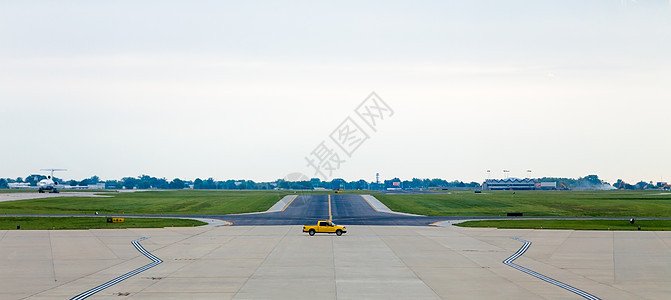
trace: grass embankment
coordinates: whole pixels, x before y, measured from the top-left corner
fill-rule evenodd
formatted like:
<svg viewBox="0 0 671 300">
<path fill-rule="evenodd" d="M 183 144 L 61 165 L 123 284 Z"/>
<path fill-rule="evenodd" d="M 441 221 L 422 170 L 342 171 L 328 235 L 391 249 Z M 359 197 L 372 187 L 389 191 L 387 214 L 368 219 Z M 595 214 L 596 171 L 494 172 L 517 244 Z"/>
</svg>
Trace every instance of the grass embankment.
<svg viewBox="0 0 671 300">
<path fill-rule="evenodd" d="M 100 193 L 112 197 L 63 197 L 0 202 L 0 214 L 92 214 L 97 211 L 102 215 L 127 214 L 166 215 L 216 215 L 255 212 L 265 211 L 283 197 L 292 192 L 262 191 L 221 191 L 199 190 L 173 190 L 171 191 L 156 191 L 108 193 Z"/>
<path fill-rule="evenodd" d="M 205 225 L 206 223 L 197 220 L 175 219 L 153 218 L 125 218 L 124 223 L 107 223 L 105 217 L 0 217 L 0 230 L 17 230 L 17 225 L 20 225 L 20 230 L 61 230 L 92 229 L 113 229 L 136 228 L 152 228 L 175 227 L 188 227 Z"/>
<path fill-rule="evenodd" d="M 641 230 L 650 231 L 667 231 L 671 230 L 671 220 L 636 220 L 634 224 L 630 224 L 629 220 L 489 220 L 485 221 L 472 221 L 456 224 L 454 225 L 465 227 L 481 227 L 511 229 L 557 229 L 580 230 L 638 230 L 639 225 Z"/>
<path fill-rule="evenodd" d="M 505 216 L 510 212 L 520 212 L 527 216 L 560 217 L 667 217 L 671 216 L 671 193 L 662 193 L 658 191 L 518 191 L 484 191 L 480 193 L 475 193 L 471 191 L 453 191 L 449 193 L 422 194 L 416 195 L 409 194 L 391 195 L 379 193 L 374 194 L 377 198 L 391 209 L 395 211 L 432 216 Z"/>
</svg>

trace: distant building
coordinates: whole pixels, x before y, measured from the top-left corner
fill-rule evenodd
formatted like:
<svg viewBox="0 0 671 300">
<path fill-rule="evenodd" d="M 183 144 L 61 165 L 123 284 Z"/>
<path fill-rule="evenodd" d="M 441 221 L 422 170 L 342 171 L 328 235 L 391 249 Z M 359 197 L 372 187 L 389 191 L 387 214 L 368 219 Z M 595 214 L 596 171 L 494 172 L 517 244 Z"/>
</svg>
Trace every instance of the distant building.
<svg viewBox="0 0 671 300">
<path fill-rule="evenodd" d="M 507 178 L 505 179 L 488 179 L 484 182 L 483 187 L 484 190 L 534 190 L 540 187 L 541 183 L 535 179 L 524 178 L 526 179 L 512 178 Z"/>
<path fill-rule="evenodd" d="M 106 188 L 106 184 L 103 182 L 102 183 L 92 184 L 94 185 L 89 185 L 85 188 L 88 189 L 104 189 Z"/>
<path fill-rule="evenodd" d="M 539 185 L 537 185 L 538 188 L 542 190 L 557 190 L 557 182 L 540 182 Z"/>
<path fill-rule="evenodd" d="M 11 189 L 27 189 L 32 188 L 30 185 L 30 183 L 8 183 L 8 188 Z"/>
</svg>

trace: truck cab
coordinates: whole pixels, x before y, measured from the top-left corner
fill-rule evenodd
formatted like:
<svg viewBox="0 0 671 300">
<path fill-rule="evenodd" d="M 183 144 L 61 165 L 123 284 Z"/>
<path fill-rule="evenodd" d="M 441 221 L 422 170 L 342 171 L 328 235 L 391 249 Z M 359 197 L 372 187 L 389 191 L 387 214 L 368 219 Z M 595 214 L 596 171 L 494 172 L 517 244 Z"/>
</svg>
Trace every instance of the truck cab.
<svg viewBox="0 0 671 300">
<path fill-rule="evenodd" d="M 316 233 L 327 233 L 332 234 L 334 233 L 339 236 L 347 232 L 344 226 L 337 225 L 330 221 L 326 220 L 324 221 L 319 221 L 316 226 L 308 225 L 303 225 L 303 232 L 308 233 L 311 237 Z"/>
</svg>

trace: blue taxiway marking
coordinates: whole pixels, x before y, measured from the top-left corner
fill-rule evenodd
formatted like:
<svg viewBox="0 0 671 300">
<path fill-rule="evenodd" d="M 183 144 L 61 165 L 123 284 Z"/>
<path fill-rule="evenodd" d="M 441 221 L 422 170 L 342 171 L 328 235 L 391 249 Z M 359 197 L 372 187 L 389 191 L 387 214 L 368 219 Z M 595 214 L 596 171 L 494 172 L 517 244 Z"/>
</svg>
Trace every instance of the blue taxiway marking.
<svg viewBox="0 0 671 300">
<path fill-rule="evenodd" d="M 82 293 L 70 299 L 73 300 L 78 300 L 85 299 L 97 293 L 122 281 L 138 274 L 144 271 L 154 267 L 162 263 L 163 261 L 157 257 L 150 253 L 139 244 L 139 242 L 149 238 L 147 237 L 143 237 L 132 242 L 133 246 L 141 253 L 151 260 L 153 262 L 118 277 L 96 287 Z"/>
<path fill-rule="evenodd" d="M 511 267 L 535 277 L 547 282 L 555 285 L 572 292 L 586 299 L 595 300 L 599 300 L 601 299 L 591 294 L 576 288 L 543 275 L 528 269 L 515 264 L 512 262 L 524 254 L 532 244 L 531 242 L 518 238 L 512 238 L 518 241 L 525 243 L 517 252 L 502 262 Z"/>
</svg>

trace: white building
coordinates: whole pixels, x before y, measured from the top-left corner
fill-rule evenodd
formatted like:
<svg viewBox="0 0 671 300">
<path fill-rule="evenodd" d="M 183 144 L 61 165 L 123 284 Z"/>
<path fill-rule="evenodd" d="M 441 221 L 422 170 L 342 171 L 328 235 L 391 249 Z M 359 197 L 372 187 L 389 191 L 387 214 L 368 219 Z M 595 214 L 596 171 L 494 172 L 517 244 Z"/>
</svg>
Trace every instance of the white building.
<svg viewBox="0 0 671 300">
<path fill-rule="evenodd" d="M 538 180 L 526 178 L 525 179 L 513 178 L 507 178 L 505 179 L 487 179 L 483 184 L 483 189 L 486 190 L 535 190 L 540 183 Z"/>
</svg>

